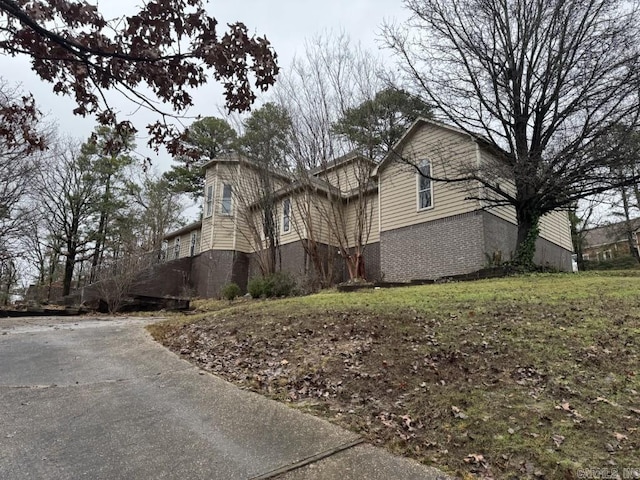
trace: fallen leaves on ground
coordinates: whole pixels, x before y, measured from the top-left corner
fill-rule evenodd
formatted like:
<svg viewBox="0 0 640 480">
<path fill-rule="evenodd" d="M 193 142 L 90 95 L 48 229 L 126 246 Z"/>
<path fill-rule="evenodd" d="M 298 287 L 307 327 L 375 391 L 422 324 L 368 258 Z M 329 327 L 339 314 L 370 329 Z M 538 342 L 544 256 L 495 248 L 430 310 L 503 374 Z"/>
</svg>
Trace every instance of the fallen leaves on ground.
<svg viewBox="0 0 640 480">
<path fill-rule="evenodd" d="M 265 302 L 265 311 L 245 305 L 213 314 L 204 320 L 163 330 L 163 343 L 201 367 L 239 385 L 321 416 L 355 431 L 373 443 L 460 476 L 484 478 L 574 478 L 578 469 L 596 465 L 631 465 L 640 457 L 640 400 L 637 394 L 640 384 L 636 372 L 639 359 L 640 303 L 608 298 L 548 304 L 542 300 L 526 301 L 482 300 L 472 305 L 457 298 L 455 285 L 424 286 L 421 295 L 430 295 L 436 288 L 451 289 L 450 299 L 441 291 L 436 292 L 445 299 L 427 308 L 404 307 L 385 310 L 377 305 L 334 308 L 294 302 Z"/>
</svg>

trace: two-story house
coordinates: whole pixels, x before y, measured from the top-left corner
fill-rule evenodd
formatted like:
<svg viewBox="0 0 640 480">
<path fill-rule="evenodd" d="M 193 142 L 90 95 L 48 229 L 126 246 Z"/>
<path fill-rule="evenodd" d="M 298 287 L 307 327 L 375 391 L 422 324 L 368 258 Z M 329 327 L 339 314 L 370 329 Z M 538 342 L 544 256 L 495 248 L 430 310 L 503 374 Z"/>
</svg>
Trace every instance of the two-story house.
<svg viewBox="0 0 640 480">
<path fill-rule="evenodd" d="M 472 182 L 449 183 L 430 180 L 417 173 L 416 166 L 428 176 L 442 178 L 457 174 L 470 166 L 497 166 L 496 157 L 482 140 L 452 127 L 428 120 L 417 120 L 387 158 L 378 164 L 354 154 L 347 155 L 295 178 L 283 173 L 270 172 L 270 197 L 277 229 L 277 268 L 289 272 L 303 281 L 329 274 L 335 282 L 349 279 L 348 268 L 361 268 L 368 279 L 400 282 L 418 279 L 432 279 L 476 271 L 497 260 L 509 260 L 515 248 L 517 229 L 514 209 L 510 207 L 489 208 L 480 195 L 481 186 Z M 216 296 L 224 284 L 233 281 L 245 288 L 248 279 L 259 274 L 262 257 L 268 252 L 263 231 L 264 218 L 261 203 L 264 171 L 245 159 L 236 156 L 210 160 L 205 166 L 206 176 L 202 220 L 166 236 L 166 258 L 171 259 L 192 256 L 190 279 L 197 296 Z M 572 245 L 569 220 L 566 212 L 554 212 L 541 218 L 535 261 L 565 270 L 571 270 Z M 356 257 L 361 258 L 361 266 L 348 263 Z M 397 161 L 400 157 L 411 162 Z"/>
</svg>

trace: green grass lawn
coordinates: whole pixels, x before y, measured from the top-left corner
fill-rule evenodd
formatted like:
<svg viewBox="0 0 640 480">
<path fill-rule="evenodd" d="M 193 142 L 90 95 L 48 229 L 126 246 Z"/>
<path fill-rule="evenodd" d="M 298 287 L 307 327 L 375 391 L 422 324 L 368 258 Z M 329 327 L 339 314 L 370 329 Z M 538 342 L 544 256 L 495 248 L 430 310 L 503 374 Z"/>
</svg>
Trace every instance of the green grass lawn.
<svg viewBox="0 0 640 480">
<path fill-rule="evenodd" d="M 523 276 L 502 279 L 341 293 L 330 291 L 306 297 L 267 301 L 199 302 L 197 314 L 150 327 L 154 337 L 198 365 L 239 385 L 326 418 L 359 433 L 372 443 L 460 476 L 488 478 L 579 478 L 587 469 L 606 468 L 640 468 L 640 276 L 636 271 Z"/>
</svg>

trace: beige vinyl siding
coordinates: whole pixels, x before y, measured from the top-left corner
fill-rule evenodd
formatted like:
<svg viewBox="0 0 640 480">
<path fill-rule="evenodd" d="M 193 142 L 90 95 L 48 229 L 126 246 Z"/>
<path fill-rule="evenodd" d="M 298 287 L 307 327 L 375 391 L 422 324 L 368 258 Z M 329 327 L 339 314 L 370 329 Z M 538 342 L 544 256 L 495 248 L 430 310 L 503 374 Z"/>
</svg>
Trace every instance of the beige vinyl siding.
<svg viewBox="0 0 640 480">
<path fill-rule="evenodd" d="M 247 253 L 251 253 L 254 251 L 254 247 L 255 241 L 253 235 L 253 231 L 244 221 L 238 223 L 236 227 L 236 238 L 235 249 L 242 252 Z"/>
<path fill-rule="evenodd" d="M 491 213 L 500 218 L 510 223 L 515 224 L 517 223 L 515 211 L 513 207 L 509 206 L 491 207 L 491 202 L 483 201 L 481 206 L 486 209 Z M 481 159 L 483 172 L 485 175 L 494 174 L 498 164 L 497 158 L 485 150 L 481 148 Z M 516 188 L 513 180 L 509 180 L 506 172 L 502 172 L 504 175 L 501 180 L 497 174 L 495 180 L 499 186 L 509 194 L 515 196 L 516 192 Z M 501 198 L 497 194 L 489 190 L 479 186 L 482 196 L 497 199 Z"/>
<path fill-rule="evenodd" d="M 232 215 L 224 215 L 221 213 L 224 184 L 234 184 L 234 180 L 237 175 L 237 163 L 219 163 L 215 165 L 216 174 L 214 181 L 214 203 L 212 220 L 208 245 L 213 249 L 218 250 L 233 250 L 235 245 L 235 216 L 237 213 L 237 202 L 232 197 Z"/>
<path fill-rule="evenodd" d="M 515 225 L 517 224 L 516 216 L 514 207 L 508 206 L 501 206 L 499 207 L 485 208 L 488 212 L 506 221 Z"/>
<path fill-rule="evenodd" d="M 510 206 L 506 206 L 492 207 L 490 202 L 483 202 L 483 207 L 488 211 L 498 217 L 508 222 L 513 224 L 517 224 L 516 213 L 514 207 Z M 515 187 L 513 187 L 514 193 L 515 191 Z M 491 195 L 488 192 L 487 195 Z"/>
<path fill-rule="evenodd" d="M 279 238 L 280 244 L 283 245 L 297 242 L 306 237 L 305 224 L 302 220 L 303 215 L 306 210 L 307 198 L 305 194 L 300 192 L 296 192 L 287 197 L 283 198 L 279 199 L 277 206 L 277 215 Z M 291 203 L 290 218 L 290 229 L 287 233 L 283 231 L 283 205 L 285 198 L 289 199 Z"/>
<path fill-rule="evenodd" d="M 573 249 L 571 238 L 569 218 L 567 212 L 555 211 L 541 217 L 539 225 L 540 229 L 540 237 L 545 239 L 568 250 L 572 251 Z M 516 214 L 514 207 L 508 206 L 502 206 L 504 207 L 488 208 L 487 211 L 517 226 Z"/>
<path fill-rule="evenodd" d="M 309 209 L 308 213 L 312 230 L 311 232 L 307 232 L 307 237 L 313 236 L 315 241 L 326 244 L 332 245 L 336 244 L 335 238 L 333 234 L 334 229 L 329 224 L 329 220 L 333 215 L 333 210 L 328 199 L 320 194 L 319 195 L 309 194 Z"/>
<path fill-rule="evenodd" d="M 200 244 L 201 246 L 201 251 L 210 249 L 212 237 L 213 225 L 213 217 L 209 217 L 202 220 L 202 228 Z"/>
<path fill-rule="evenodd" d="M 216 220 L 212 235 L 212 249 L 217 250 L 234 250 L 234 243 L 235 223 L 232 217 L 219 215 Z"/>
<path fill-rule="evenodd" d="M 361 180 L 366 182 L 366 177 L 369 177 L 374 167 L 372 164 L 361 158 L 356 159 L 346 162 L 326 172 L 319 173 L 318 177 L 344 192 L 348 192 L 357 188 Z"/>
<path fill-rule="evenodd" d="M 569 220 L 567 212 L 555 211 L 541 217 L 539 225 L 540 229 L 540 237 L 545 239 L 570 251 L 574 250 L 573 249 L 571 237 Z M 514 207 L 508 206 L 503 207 L 489 208 L 487 211 L 517 226 L 516 214 Z"/>
<path fill-rule="evenodd" d="M 259 211 L 251 207 L 258 198 L 260 193 L 260 183 L 257 172 L 253 169 L 249 168 L 245 165 L 235 166 L 235 172 L 229 172 L 228 181 L 232 186 L 233 192 L 233 218 L 236 225 L 236 234 L 235 249 L 247 253 L 251 253 L 261 246 L 256 243 L 254 230 L 258 228 L 260 224 Z"/>
<path fill-rule="evenodd" d="M 288 197 L 284 197 L 291 199 L 291 214 L 290 218 L 291 226 L 290 230 L 286 233 L 282 231 L 282 207 L 284 198 L 281 198 L 277 201 L 275 211 L 278 233 L 279 244 L 283 245 L 296 242 L 305 236 L 305 227 L 302 221 L 303 203 L 307 200 L 303 193 L 295 193 Z M 263 241 L 258 242 L 255 235 L 254 230 L 258 232 L 262 222 L 261 211 L 255 208 L 251 210 L 251 223 L 255 227 L 250 227 L 247 223 L 244 218 L 238 221 L 238 225 L 236 243 L 236 249 L 248 253 L 254 252 L 264 248 Z"/>
<path fill-rule="evenodd" d="M 202 222 L 202 231 L 200 243 L 201 247 L 201 251 L 207 250 L 211 248 L 213 237 L 213 232 L 215 221 L 215 216 L 217 205 L 217 196 L 219 192 L 218 177 L 217 173 L 218 169 L 217 164 L 213 163 L 207 167 L 205 173 L 205 185 L 203 195 L 203 203 L 202 207 L 203 211 L 203 215 L 206 214 L 206 193 L 209 186 L 214 186 L 213 197 L 213 214 L 207 217 L 203 217 Z"/>
<path fill-rule="evenodd" d="M 543 216 L 540 220 L 540 237 L 549 241 L 570 251 L 573 250 L 571 238 L 569 218 L 567 212 L 556 211 Z M 502 206 L 500 207 L 488 208 L 489 212 L 517 226 L 517 220 L 515 208 L 511 206 Z M 481 155 L 482 163 L 484 168 L 493 168 L 492 166 L 497 164 L 497 160 L 488 152 L 483 149 Z M 509 194 L 515 196 L 516 192 L 515 183 L 511 180 L 506 179 L 499 183 Z M 486 208 L 490 206 L 490 202 L 483 202 L 483 206 Z M 492 194 L 487 191 L 487 195 Z"/>
<path fill-rule="evenodd" d="M 363 243 L 368 244 L 378 242 L 380 238 L 378 223 L 378 197 L 374 194 L 370 194 L 367 199 L 366 211 L 367 221 L 370 227 L 368 231 L 363 232 Z M 349 247 L 353 248 L 356 244 L 357 216 L 357 199 L 355 199 L 345 205 L 346 221 L 346 232 L 349 243 Z"/>
<path fill-rule="evenodd" d="M 188 256 L 189 256 L 189 251 L 190 233 L 180 235 L 180 252 L 178 258 L 182 258 Z M 175 259 L 175 237 L 170 244 L 170 259 Z"/>
<path fill-rule="evenodd" d="M 432 182 L 432 207 L 418 212 L 417 193 L 417 171 L 411 166 L 396 162 L 392 162 L 381 170 L 379 183 L 381 200 L 380 225 L 381 232 L 468 212 L 479 209 L 478 201 L 465 200 L 473 191 L 469 190 L 469 185 L 438 182 Z M 475 165 L 477 161 L 477 153 L 475 144 L 470 137 L 433 125 L 427 124 L 422 126 L 403 149 L 403 156 L 418 164 L 424 160 L 430 161 L 433 177 L 452 177 L 470 165 Z"/>
<path fill-rule="evenodd" d="M 571 236 L 571 230 L 568 212 L 558 211 L 554 211 L 542 217 L 540 221 L 540 236 L 570 251 L 573 251 L 573 246 Z"/>
</svg>

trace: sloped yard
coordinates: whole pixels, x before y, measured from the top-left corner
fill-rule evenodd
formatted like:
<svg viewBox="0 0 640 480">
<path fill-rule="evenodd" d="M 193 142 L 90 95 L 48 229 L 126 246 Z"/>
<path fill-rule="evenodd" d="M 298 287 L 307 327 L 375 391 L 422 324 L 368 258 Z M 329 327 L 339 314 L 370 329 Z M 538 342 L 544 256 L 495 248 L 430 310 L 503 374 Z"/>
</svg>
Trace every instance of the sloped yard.
<svg viewBox="0 0 640 480">
<path fill-rule="evenodd" d="M 640 280 L 634 273 L 539 275 L 464 283 L 453 283 L 349 293 L 328 292 L 308 297 L 272 301 L 202 302 L 199 316 L 176 318 L 150 328 L 156 339 L 199 366 L 238 385 L 327 418 L 364 436 L 370 442 L 465 478 L 606 478 L 585 476 L 601 473 L 640 471 Z"/>
</svg>

